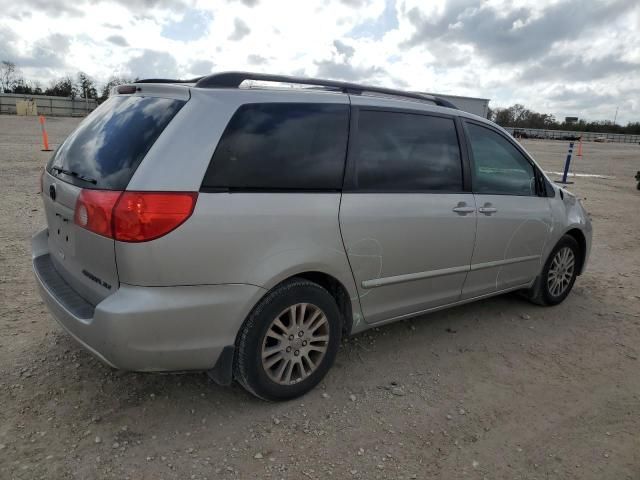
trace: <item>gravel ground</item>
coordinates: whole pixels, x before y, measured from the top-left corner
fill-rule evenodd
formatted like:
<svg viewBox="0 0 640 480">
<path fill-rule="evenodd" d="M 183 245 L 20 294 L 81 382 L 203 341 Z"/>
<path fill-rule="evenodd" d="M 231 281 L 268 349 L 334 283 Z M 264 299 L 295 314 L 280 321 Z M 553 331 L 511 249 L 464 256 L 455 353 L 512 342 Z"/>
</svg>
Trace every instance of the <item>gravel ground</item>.
<svg viewBox="0 0 640 480">
<path fill-rule="evenodd" d="M 299 400 L 274 405 L 254 399 L 237 386 L 223 388 L 211 383 L 204 374 L 174 375 L 137 374 L 114 371 L 91 357 L 53 322 L 37 294 L 30 266 L 30 236 L 45 224 L 38 189 L 38 175 L 50 154 L 40 151 L 38 119 L 0 116 L 0 404 L 0 478 L 114 478 L 118 479 L 315 478 L 625 479 L 640 479 L 640 214 L 640 194 L 632 177 L 640 167 L 640 145 L 584 144 L 584 159 L 574 162 L 574 171 L 616 178 L 576 177 L 572 188 L 592 214 L 595 231 L 590 265 L 564 304 L 551 308 L 537 307 L 512 294 L 384 327 L 345 340 L 332 370 L 319 388 Z M 526 146 L 548 171 L 561 171 L 567 142 L 525 141 Z M 75 119 L 49 119 L 47 124 L 52 144 L 58 144 L 79 121 Z"/>
</svg>

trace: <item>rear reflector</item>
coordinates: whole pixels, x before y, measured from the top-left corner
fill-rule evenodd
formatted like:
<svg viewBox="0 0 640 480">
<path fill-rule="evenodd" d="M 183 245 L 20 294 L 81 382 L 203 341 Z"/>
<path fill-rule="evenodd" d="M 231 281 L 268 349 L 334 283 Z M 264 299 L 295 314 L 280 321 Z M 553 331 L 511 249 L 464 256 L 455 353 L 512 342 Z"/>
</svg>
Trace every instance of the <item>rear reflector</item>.
<svg viewBox="0 0 640 480">
<path fill-rule="evenodd" d="M 190 217 L 195 206 L 198 194 L 194 192 L 127 192 L 100 190 L 83 190 L 78 198 L 75 210 L 74 220 L 77 225 L 100 235 L 124 242 L 143 242 L 155 239 L 167 234 L 179 226 Z"/>
</svg>

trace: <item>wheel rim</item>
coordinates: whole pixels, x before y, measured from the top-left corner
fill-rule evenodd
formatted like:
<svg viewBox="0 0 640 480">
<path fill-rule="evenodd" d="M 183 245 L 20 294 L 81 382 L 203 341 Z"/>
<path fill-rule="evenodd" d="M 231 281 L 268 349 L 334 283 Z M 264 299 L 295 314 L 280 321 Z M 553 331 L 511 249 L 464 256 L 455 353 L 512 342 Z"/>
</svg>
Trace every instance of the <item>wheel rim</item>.
<svg viewBox="0 0 640 480">
<path fill-rule="evenodd" d="M 300 303 L 291 306 L 284 310 L 273 320 L 266 333 L 262 345 L 261 357 L 263 369 L 271 380 L 281 385 L 289 385 L 297 383 L 305 379 L 315 372 L 325 356 L 329 343 L 330 328 L 328 319 L 322 310 L 313 304 L 305 303 Z"/>
<path fill-rule="evenodd" d="M 547 283 L 549 292 L 552 296 L 557 297 L 565 293 L 569 286 L 573 277 L 575 266 L 575 256 L 571 248 L 567 247 L 563 247 L 554 256 L 548 272 Z"/>
</svg>

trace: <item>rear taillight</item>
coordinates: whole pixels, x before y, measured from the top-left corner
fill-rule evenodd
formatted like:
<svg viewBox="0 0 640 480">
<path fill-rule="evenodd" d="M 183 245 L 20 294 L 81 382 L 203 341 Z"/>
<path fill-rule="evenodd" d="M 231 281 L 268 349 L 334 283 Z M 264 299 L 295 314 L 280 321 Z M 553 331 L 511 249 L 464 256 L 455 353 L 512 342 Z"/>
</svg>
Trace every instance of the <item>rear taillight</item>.
<svg viewBox="0 0 640 480">
<path fill-rule="evenodd" d="M 145 192 L 124 192 L 114 208 L 114 237 L 118 240 L 128 242 L 143 242 L 158 238 L 172 231 L 186 221 L 191 215 L 195 206 L 198 194 L 194 192 L 167 192 L 163 193 Z"/>
<path fill-rule="evenodd" d="M 142 242 L 155 239 L 167 234 L 179 226 L 190 217 L 195 206 L 198 194 L 194 192 L 124 192 L 100 190 L 83 190 L 78 198 L 76 206 L 74 220 L 77 225 L 100 235 L 126 242 Z"/>
<path fill-rule="evenodd" d="M 103 236 L 113 238 L 113 230 L 112 226 L 113 214 L 113 210 L 122 193 L 118 191 L 94 190 L 82 190 L 77 200 L 75 209 L 74 222 L 81 227 Z"/>
</svg>

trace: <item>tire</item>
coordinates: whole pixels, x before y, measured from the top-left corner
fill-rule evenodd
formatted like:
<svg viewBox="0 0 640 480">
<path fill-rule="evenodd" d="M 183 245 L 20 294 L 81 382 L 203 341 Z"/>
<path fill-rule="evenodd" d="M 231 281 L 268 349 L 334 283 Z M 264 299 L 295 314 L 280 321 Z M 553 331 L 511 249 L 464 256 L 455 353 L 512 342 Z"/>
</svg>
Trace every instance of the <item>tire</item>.
<svg viewBox="0 0 640 480">
<path fill-rule="evenodd" d="M 236 343 L 236 353 L 234 365 L 234 378 L 250 393 L 264 400 L 274 401 L 291 399 L 307 393 L 319 383 L 333 364 L 340 344 L 342 328 L 341 315 L 333 297 L 321 285 L 299 278 L 293 278 L 277 286 L 262 299 L 248 316 L 239 333 Z M 263 355 L 270 355 L 263 362 Z"/>
<path fill-rule="evenodd" d="M 548 258 L 541 273 L 536 280 L 535 284 L 529 291 L 527 296 L 529 300 L 536 304 L 548 306 L 556 305 L 562 302 L 568 295 L 572 289 L 576 279 L 578 270 L 582 260 L 582 252 L 576 240 L 569 235 L 564 235 L 555 246 Z M 567 270 L 563 276 L 564 281 L 560 287 L 554 282 L 554 270 L 558 272 L 558 266 L 562 267 L 564 252 L 570 252 L 566 258 L 573 259 L 573 264 L 570 275 Z M 565 260 L 565 264 L 571 263 Z M 556 274 L 555 278 L 559 278 Z M 554 266 L 554 259 L 556 263 Z"/>
</svg>

